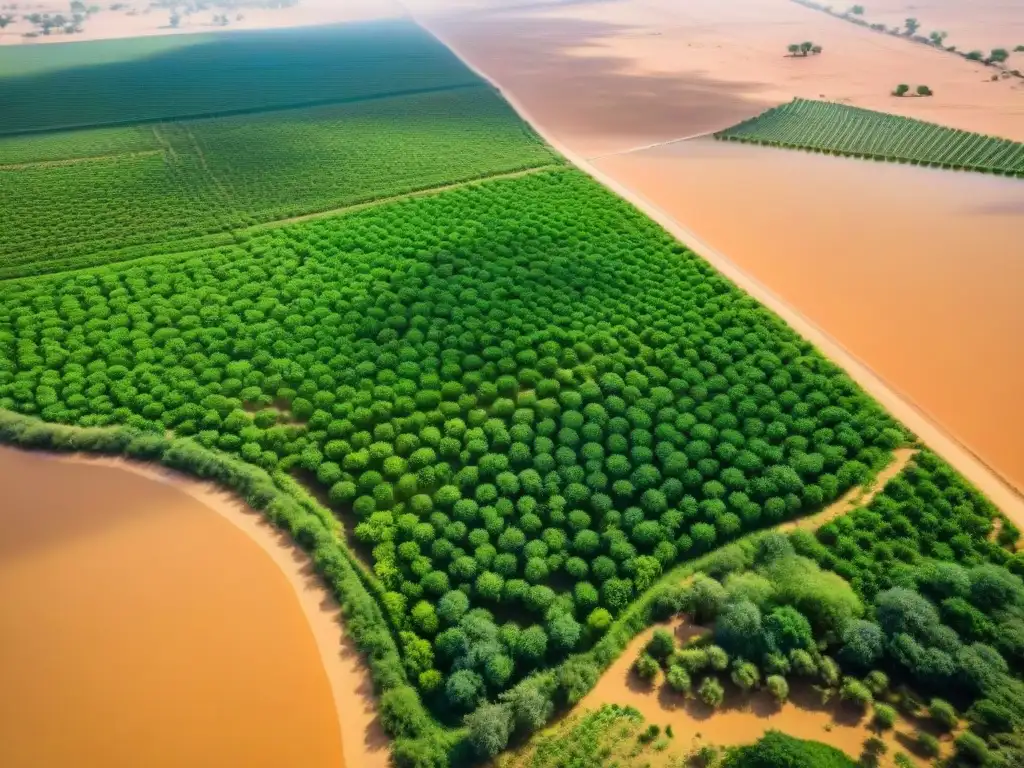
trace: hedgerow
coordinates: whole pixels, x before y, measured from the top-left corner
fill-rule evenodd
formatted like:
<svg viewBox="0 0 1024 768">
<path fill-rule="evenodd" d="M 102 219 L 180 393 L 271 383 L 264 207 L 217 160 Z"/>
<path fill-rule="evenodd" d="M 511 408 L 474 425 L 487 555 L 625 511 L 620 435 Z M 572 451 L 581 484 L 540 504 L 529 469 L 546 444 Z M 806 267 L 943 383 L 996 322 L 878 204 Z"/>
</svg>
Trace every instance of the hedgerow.
<svg viewBox="0 0 1024 768">
<path fill-rule="evenodd" d="M 655 597 L 641 596 L 667 570 L 753 530 L 818 509 L 867 476 L 906 437 L 898 426 L 810 346 L 636 211 L 577 172 L 559 171 L 500 181 L 277 230 L 183 260 L 168 257 L 3 285 L 0 289 L 0 406 L 53 421 L 91 427 L 121 423 L 160 435 L 168 430 L 272 472 L 289 473 L 328 499 L 359 541 L 381 588 L 379 604 L 402 649 L 404 672 L 436 714 L 451 723 L 546 668 L 555 669 L 549 693 L 564 704 L 579 700 L 630 635 L 649 621 Z"/>
<path fill-rule="evenodd" d="M 957 170 L 969 170 L 1011 176 L 1024 176 L 1024 143 L 946 127 L 909 118 L 835 103 L 796 99 L 714 135 L 718 139 L 805 150 Z"/>
</svg>

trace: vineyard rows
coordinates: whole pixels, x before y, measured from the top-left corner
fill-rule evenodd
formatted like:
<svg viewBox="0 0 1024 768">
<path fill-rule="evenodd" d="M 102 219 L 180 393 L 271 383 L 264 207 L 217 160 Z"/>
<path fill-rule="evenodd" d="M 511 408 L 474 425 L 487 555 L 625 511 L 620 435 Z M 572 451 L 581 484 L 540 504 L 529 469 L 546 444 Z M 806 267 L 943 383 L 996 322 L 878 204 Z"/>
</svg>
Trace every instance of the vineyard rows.
<svg viewBox="0 0 1024 768">
<path fill-rule="evenodd" d="M 832 154 L 876 159 L 961 170 L 971 170 L 1010 176 L 1024 176 L 1024 143 L 958 130 L 899 116 L 832 103 L 797 99 L 717 134 L 716 138 L 772 146 L 804 149 Z"/>
<path fill-rule="evenodd" d="M 249 116 L 0 139 L 0 161 L 53 158 L 65 151 L 68 157 L 100 155 L 100 159 L 63 165 L 0 167 L 0 277 L 34 274 L 99 261 L 97 254 L 111 253 L 110 260 L 133 257 L 130 248 L 228 232 L 257 223 L 335 208 L 460 181 L 554 163 L 556 158 L 491 88 L 478 87 L 319 108 L 282 111 Z M 103 156 L 106 152 L 144 149 L 161 149 L 160 154 Z"/>
</svg>

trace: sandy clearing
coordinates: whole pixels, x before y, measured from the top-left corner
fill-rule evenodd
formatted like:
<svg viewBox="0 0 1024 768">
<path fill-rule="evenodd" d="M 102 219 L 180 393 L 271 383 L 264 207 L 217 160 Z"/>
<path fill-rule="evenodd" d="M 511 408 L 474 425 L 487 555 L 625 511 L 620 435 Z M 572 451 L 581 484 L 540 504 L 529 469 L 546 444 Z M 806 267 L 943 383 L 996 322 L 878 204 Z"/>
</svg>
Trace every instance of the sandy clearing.
<svg viewBox="0 0 1024 768">
<path fill-rule="evenodd" d="M 333 709 L 329 717 L 341 735 L 340 750 L 346 765 L 373 768 L 388 766 L 388 742 L 376 713 L 372 682 L 360 655 L 342 628 L 340 607 L 315 576 L 310 560 L 291 541 L 233 495 L 212 485 L 160 467 L 115 458 L 28 453 L 0 446 L 0 457 L 5 463 L 14 459 L 21 468 L 34 465 L 35 472 L 50 479 L 69 470 L 88 470 L 88 477 L 78 479 L 77 483 L 87 482 L 90 489 L 100 486 L 117 486 L 138 504 L 155 496 L 170 502 L 174 511 L 186 505 L 184 499 L 202 514 L 211 510 L 254 543 L 277 566 L 275 571 L 284 577 L 286 591 L 293 596 L 313 638 L 316 656 L 325 674 Z M 253 754 L 247 764 L 272 766 L 298 762 L 308 766 L 310 757 L 296 754 L 290 758 L 268 754 Z M 275 742 L 287 739 L 286 718 L 270 713 L 275 721 L 261 726 L 278 732 Z M 265 670 L 268 663 L 284 670 L 295 666 L 279 656 L 272 660 L 265 659 L 245 671 L 250 676 L 256 667 Z M 280 606 L 273 612 L 278 622 L 283 622 L 288 613 Z M 309 718 L 309 711 L 299 710 L 296 715 Z M 335 758 L 325 764 L 337 764 Z"/>
<path fill-rule="evenodd" d="M 608 0 L 501 3 L 492 0 L 404 0 L 407 9 L 520 100 L 537 119 L 575 151 L 589 157 L 721 129 L 794 97 L 821 98 L 916 117 L 960 128 L 1024 139 L 1024 80 L 988 82 L 993 70 L 934 49 L 878 34 L 787 0 L 687 0 Z M 890 92 L 900 82 L 931 85 L 937 96 L 927 99 L 895 99 Z M 785 54 L 788 43 L 811 40 L 824 46 L 823 55 L 795 59 Z"/>
<path fill-rule="evenodd" d="M 17 11 L 0 11 L 14 14 L 17 19 L 0 32 L 0 45 L 41 44 L 229 30 L 254 30 L 396 18 L 404 13 L 395 0 L 299 0 L 296 6 L 289 8 L 241 8 L 231 9 L 216 7 L 182 16 L 177 29 L 170 26 L 170 13 L 169 9 L 153 8 L 140 0 L 125 3 L 125 7 L 116 11 L 109 10 L 110 3 L 105 3 L 102 10 L 86 18 L 80 33 L 66 34 L 56 29 L 46 36 L 26 37 L 26 33 L 39 32 L 37 28 L 22 17 L 34 13 L 70 16 L 67 3 L 51 0 L 47 2 L 19 4 Z M 227 25 L 213 24 L 213 15 L 226 14 L 230 20 Z"/>
<path fill-rule="evenodd" d="M 444 43 L 477 73 L 499 88 L 512 107 L 550 144 L 572 163 L 612 191 L 631 203 L 700 255 L 719 272 L 780 317 L 797 332 L 848 373 L 859 385 L 920 438 L 930 448 L 948 461 L 983 492 L 1009 517 L 1024 527 L 1024 496 L 1006 481 L 982 459 L 906 396 L 893 387 L 865 362 L 854 355 L 842 343 L 796 307 L 783 300 L 772 288 L 707 243 L 666 211 L 579 154 L 553 129 L 532 113 L 515 90 L 501 87 L 480 64 L 431 20 L 417 15 L 416 20 Z M 822 297 L 834 295 L 822 290 Z M 1003 349 L 1001 357 L 1007 356 Z"/>
<path fill-rule="evenodd" d="M 672 631 L 680 645 L 707 633 L 707 629 L 690 624 L 684 617 L 677 617 L 671 621 L 659 624 L 638 635 L 602 676 L 596 685 L 572 712 L 595 709 L 605 704 L 633 706 L 652 724 L 672 725 L 675 746 L 689 745 L 691 751 L 703 745 L 734 746 L 752 743 L 769 730 L 778 730 L 798 738 L 816 740 L 842 750 L 855 759 L 862 753 L 864 741 L 875 733 L 869 726 L 871 716 L 857 717 L 855 712 L 841 704 L 837 697 L 823 704 L 820 695 L 811 686 L 791 681 L 790 701 L 779 707 L 765 690 L 745 696 L 729 682 L 727 675 L 719 674 L 726 687 L 726 701 L 719 711 L 712 710 L 693 698 L 687 699 L 671 690 L 661 674 L 653 686 L 645 683 L 632 672 L 631 666 L 657 628 L 666 628 Z M 908 746 L 912 741 L 916 724 L 901 717 L 895 729 L 881 736 L 888 747 L 888 753 L 881 765 L 892 765 L 892 758 L 897 751 L 909 753 L 916 765 L 924 767 L 932 763 L 909 752 Z"/>
</svg>

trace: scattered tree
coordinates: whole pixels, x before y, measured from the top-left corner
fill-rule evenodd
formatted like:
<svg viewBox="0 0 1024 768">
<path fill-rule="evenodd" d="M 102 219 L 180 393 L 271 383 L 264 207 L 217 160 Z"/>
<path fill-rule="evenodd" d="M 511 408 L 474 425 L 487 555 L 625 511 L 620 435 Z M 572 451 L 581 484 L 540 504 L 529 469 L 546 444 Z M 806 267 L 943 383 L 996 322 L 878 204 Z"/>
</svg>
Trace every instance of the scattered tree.
<svg viewBox="0 0 1024 768">
<path fill-rule="evenodd" d="M 921 25 L 916 18 L 907 18 L 904 23 L 905 29 L 905 35 L 909 37 L 915 35 Z"/>
<path fill-rule="evenodd" d="M 702 702 L 709 707 L 716 709 L 724 702 L 724 690 L 720 682 L 714 677 L 706 677 L 702 682 L 698 690 L 698 695 Z"/>
<path fill-rule="evenodd" d="M 928 708 L 929 715 L 934 722 L 944 731 L 952 731 L 957 725 L 959 718 L 957 711 L 953 706 L 944 700 L 936 698 L 932 698 Z"/>
<path fill-rule="evenodd" d="M 900 84 L 893 90 L 893 95 L 900 97 L 905 96 L 910 90 L 910 86 L 906 84 Z"/>
<path fill-rule="evenodd" d="M 996 48 L 992 49 L 986 61 L 987 64 L 1002 64 L 1006 62 L 1010 54 L 1005 48 Z"/>
<path fill-rule="evenodd" d="M 916 91 L 918 96 L 926 97 L 933 95 L 933 92 L 928 85 L 918 85 Z"/>
<path fill-rule="evenodd" d="M 789 693 L 789 687 L 785 678 L 780 675 L 771 675 L 766 678 L 765 684 L 767 688 L 770 692 L 777 703 L 782 704 L 788 699 Z"/>
<path fill-rule="evenodd" d="M 874 705 L 873 716 L 873 725 L 880 730 L 889 730 L 893 728 L 897 718 L 897 714 L 894 708 L 888 705 L 876 702 Z"/>
</svg>

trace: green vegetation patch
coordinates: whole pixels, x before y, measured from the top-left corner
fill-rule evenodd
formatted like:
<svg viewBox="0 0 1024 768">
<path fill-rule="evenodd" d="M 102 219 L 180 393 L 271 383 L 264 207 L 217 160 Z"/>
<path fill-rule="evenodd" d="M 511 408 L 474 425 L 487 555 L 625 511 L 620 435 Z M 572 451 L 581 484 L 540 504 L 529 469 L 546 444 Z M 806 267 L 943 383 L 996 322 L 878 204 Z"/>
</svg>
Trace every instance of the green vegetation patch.
<svg viewBox="0 0 1024 768">
<path fill-rule="evenodd" d="M 187 436 L 269 470 L 292 472 L 328 499 L 355 531 L 382 589 L 382 607 L 401 642 L 408 673 L 433 709 L 447 719 L 461 718 L 523 677 L 586 649 L 665 569 L 749 531 L 818 509 L 864 479 L 906 437 L 892 420 L 808 344 L 631 207 L 577 172 L 555 171 L 485 184 L 259 234 L 185 259 L 164 258 L 0 286 L 0 407 L 82 426 L 117 424 Z"/>
<path fill-rule="evenodd" d="M 859 765 L 844 753 L 830 746 L 814 741 L 797 739 L 777 731 L 769 731 L 757 743 L 729 751 L 721 766 L 725 768 L 855 768 Z"/>
<path fill-rule="evenodd" d="M 226 233 L 262 222 L 350 205 L 440 185 L 559 162 L 497 94 L 483 86 L 476 88 L 239 117 L 5 138 L 0 138 L 0 163 L 80 157 L 99 157 L 75 162 L 18 165 L 0 169 L 0 278 L 29 275 L 127 259 L 146 253 L 142 246 L 169 248 L 175 241 Z"/>
<path fill-rule="evenodd" d="M 904 117 L 833 103 L 796 99 L 717 134 L 716 138 L 771 146 L 802 149 L 826 153 L 953 169 L 978 171 L 1010 176 L 1024 176 L 1024 143 L 958 130 Z"/>
<path fill-rule="evenodd" d="M 387 21 L 315 27 L 73 43 L 42 46 L 10 46 L 0 50 L 0 134 L 172 119 L 230 112 L 245 112 L 480 84 L 480 80 L 433 37 L 409 21 Z"/>
</svg>

